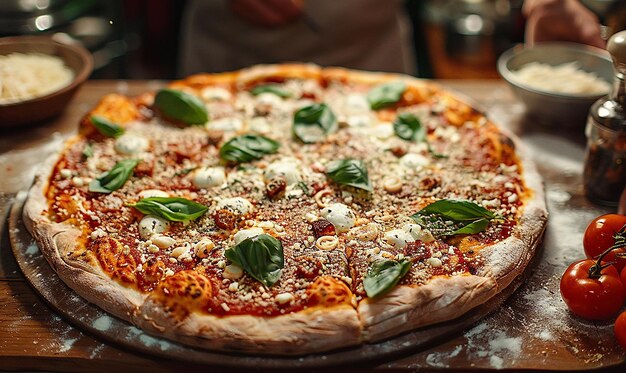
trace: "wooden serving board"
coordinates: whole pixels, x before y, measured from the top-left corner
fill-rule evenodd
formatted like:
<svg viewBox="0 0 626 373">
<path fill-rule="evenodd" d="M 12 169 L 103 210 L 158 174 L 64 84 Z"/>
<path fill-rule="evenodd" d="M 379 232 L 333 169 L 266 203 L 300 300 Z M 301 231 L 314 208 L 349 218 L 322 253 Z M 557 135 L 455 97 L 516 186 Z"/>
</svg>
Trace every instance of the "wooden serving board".
<svg viewBox="0 0 626 373">
<path fill-rule="evenodd" d="M 382 342 L 362 345 L 357 347 L 299 357 L 273 357 L 223 353 L 197 349 L 145 333 L 128 322 L 109 315 L 105 311 L 83 299 L 65 284 L 56 274 L 49 265 L 22 221 L 22 211 L 25 195 L 18 196 L 11 211 L 9 219 L 9 230 L 12 249 L 18 264 L 29 283 L 48 304 L 71 323 L 103 340 L 137 351 L 174 359 L 182 359 L 189 362 L 227 366 L 274 369 L 279 368 L 305 368 L 331 366 L 346 364 L 371 364 L 380 363 L 426 349 L 471 326 L 485 316 L 497 309 L 517 288 L 528 274 L 529 268 L 508 287 L 488 302 L 476 308 L 458 319 L 410 332 Z"/>
</svg>

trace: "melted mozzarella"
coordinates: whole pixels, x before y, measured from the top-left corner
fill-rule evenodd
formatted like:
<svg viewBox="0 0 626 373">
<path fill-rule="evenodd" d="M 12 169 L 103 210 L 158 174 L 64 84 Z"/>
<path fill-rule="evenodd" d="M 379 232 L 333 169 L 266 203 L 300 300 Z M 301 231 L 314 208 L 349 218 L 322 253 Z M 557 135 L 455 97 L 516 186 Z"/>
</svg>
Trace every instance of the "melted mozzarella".
<svg viewBox="0 0 626 373">
<path fill-rule="evenodd" d="M 253 133 L 264 134 L 268 134 L 271 130 L 271 126 L 268 121 L 266 117 L 257 116 L 250 119 L 248 123 L 248 130 Z"/>
<path fill-rule="evenodd" d="M 363 95 L 355 93 L 350 93 L 352 94 L 347 95 L 345 99 L 345 108 L 348 113 L 361 113 L 370 111 L 370 105 L 366 97 Z"/>
<path fill-rule="evenodd" d="M 401 165 L 408 169 L 419 169 L 426 166 L 430 163 L 428 159 L 424 156 L 420 154 L 413 153 L 409 153 L 405 155 L 400 159 L 400 165 Z"/>
<path fill-rule="evenodd" d="M 243 126 L 243 122 L 242 119 L 234 117 L 226 117 L 210 121 L 207 125 L 207 129 L 218 130 L 228 132 L 235 132 L 241 130 Z"/>
<path fill-rule="evenodd" d="M 396 247 L 401 248 L 405 247 L 407 243 L 415 241 L 411 235 L 402 229 L 394 229 L 385 233 L 383 238 L 387 243 Z"/>
<path fill-rule="evenodd" d="M 300 174 L 298 170 L 298 165 L 295 160 L 280 160 L 269 165 L 264 172 L 264 176 L 267 182 L 268 181 L 275 177 L 280 176 L 284 177 L 287 185 L 292 185 L 297 183 L 301 179 Z"/>
<path fill-rule="evenodd" d="M 228 101 L 232 99 L 232 94 L 227 90 L 223 88 L 217 87 L 207 87 L 202 90 L 201 95 L 202 99 L 206 101 Z"/>
<path fill-rule="evenodd" d="M 254 228 L 245 229 L 241 230 L 236 233 L 235 234 L 233 238 L 234 238 L 235 245 L 237 245 L 243 241 L 248 238 L 255 237 L 259 235 L 264 233 L 264 229 L 257 227 L 252 227 Z"/>
<path fill-rule="evenodd" d="M 226 209 L 241 215 L 246 215 L 253 211 L 253 206 L 250 201 L 244 198 L 240 197 L 234 197 L 232 198 L 226 198 L 219 201 L 217 205 L 218 210 Z"/>
<path fill-rule="evenodd" d="M 154 235 L 165 232 L 168 229 L 169 223 L 165 220 L 159 217 L 151 215 L 145 215 L 139 223 L 139 230 L 140 236 L 144 239 L 148 239 Z"/>
<path fill-rule="evenodd" d="M 273 108 L 275 107 L 279 107 L 282 105 L 283 101 L 280 97 L 275 94 L 269 92 L 265 92 L 256 96 L 256 102 L 261 105 L 265 105 L 269 106 Z"/>
<path fill-rule="evenodd" d="M 337 232 L 343 232 L 347 231 L 355 225 L 356 219 L 354 212 L 347 206 L 343 204 L 339 203 L 335 203 L 326 207 L 321 210 L 321 215 L 332 224 Z"/>
<path fill-rule="evenodd" d="M 161 190 L 155 189 L 148 189 L 140 192 L 139 195 L 140 198 L 159 197 L 169 197 L 169 193 L 166 192 Z"/>
<path fill-rule="evenodd" d="M 136 135 L 127 133 L 121 136 L 115 140 L 114 148 L 118 153 L 126 155 L 131 155 L 142 152 L 146 151 L 149 145 L 149 140 L 141 136 Z"/>
<path fill-rule="evenodd" d="M 192 182 L 196 187 L 201 188 L 209 188 L 223 185 L 226 179 L 225 171 L 223 167 L 204 167 L 199 169 L 194 172 L 192 178 Z"/>
</svg>

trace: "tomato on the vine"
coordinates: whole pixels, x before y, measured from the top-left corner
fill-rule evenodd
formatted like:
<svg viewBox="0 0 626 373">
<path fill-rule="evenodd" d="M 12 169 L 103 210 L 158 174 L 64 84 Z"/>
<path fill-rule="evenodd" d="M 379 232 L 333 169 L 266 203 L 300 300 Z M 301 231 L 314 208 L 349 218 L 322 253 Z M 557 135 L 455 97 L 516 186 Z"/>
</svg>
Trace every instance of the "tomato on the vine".
<svg viewBox="0 0 626 373">
<path fill-rule="evenodd" d="M 625 288 L 626 288 L 626 267 L 622 269 L 620 274 L 620 278 Z"/>
<path fill-rule="evenodd" d="M 626 350 L 626 311 L 621 313 L 618 317 L 615 322 L 614 329 L 614 333 L 618 342 L 622 348 Z"/>
<path fill-rule="evenodd" d="M 583 245 L 585 253 L 588 258 L 596 258 L 608 249 L 623 239 L 626 247 L 626 234 L 623 229 L 626 228 L 626 215 L 612 214 L 607 214 L 595 218 L 588 226 L 584 234 Z M 616 248 L 604 257 L 604 261 L 609 262 L 613 262 L 619 271 L 626 266 L 626 257 L 621 258 L 615 255 L 619 253 L 626 255 L 626 248 Z"/>
<path fill-rule="evenodd" d="M 585 259 L 573 263 L 568 267 L 561 279 L 560 288 L 562 297 L 571 312 L 586 319 L 593 320 L 602 320 L 609 319 L 620 310 L 626 299 L 626 290 L 615 267 L 610 266 L 598 267 L 596 260 Z"/>
</svg>

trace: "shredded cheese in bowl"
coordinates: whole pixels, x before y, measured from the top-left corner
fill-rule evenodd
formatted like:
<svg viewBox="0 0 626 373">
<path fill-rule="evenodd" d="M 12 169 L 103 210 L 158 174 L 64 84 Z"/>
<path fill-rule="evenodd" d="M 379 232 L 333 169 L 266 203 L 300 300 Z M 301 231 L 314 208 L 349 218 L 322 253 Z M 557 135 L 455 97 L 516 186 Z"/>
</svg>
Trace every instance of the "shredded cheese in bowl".
<svg viewBox="0 0 626 373">
<path fill-rule="evenodd" d="M 578 62 L 572 62 L 554 66 L 536 62 L 532 62 L 525 65 L 518 70 L 513 72 L 516 81 L 534 89 L 546 92 L 573 95 L 602 95 L 608 93 L 610 89 L 610 84 L 600 78 L 595 74 L 581 70 Z"/>
<path fill-rule="evenodd" d="M 63 61 L 59 57 L 37 53 L 28 54 L 18 53 L 10 53 L 12 54 L 0 56 L 0 104 L 9 104 L 27 100 L 43 96 L 58 90 L 70 84 L 74 78 L 74 74 L 71 69 L 64 65 Z"/>
</svg>

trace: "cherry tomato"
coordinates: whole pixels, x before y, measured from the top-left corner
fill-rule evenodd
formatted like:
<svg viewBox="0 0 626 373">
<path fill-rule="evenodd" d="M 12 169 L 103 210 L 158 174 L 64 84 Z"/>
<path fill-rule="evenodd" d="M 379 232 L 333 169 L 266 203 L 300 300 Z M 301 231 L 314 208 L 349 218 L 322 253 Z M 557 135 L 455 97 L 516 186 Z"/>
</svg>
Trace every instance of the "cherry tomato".
<svg viewBox="0 0 626 373">
<path fill-rule="evenodd" d="M 590 268 L 596 264 L 596 261 L 589 259 L 585 259 L 573 263 L 567 268 L 561 279 L 560 286 L 561 296 L 571 312 L 586 319 L 593 320 L 603 320 L 608 319 L 618 312 L 623 305 L 626 299 L 626 290 L 619 277 L 617 270 L 613 266 L 609 266 L 601 270 L 598 278 L 590 278 Z"/>
<path fill-rule="evenodd" d="M 596 258 L 610 247 L 615 244 L 615 235 L 623 229 L 626 224 L 626 215 L 612 214 L 607 214 L 598 217 L 591 222 L 586 229 L 583 240 L 583 245 L 585 253 L 588 258 Z M 620 248 L 614 250 L 603 258 L 603 262 L 615 262 L 615 265 L 619 271 L 626 266 L 626 258 L 616 258 L 615 253 L 626 253 L 626 248 Z"/>
<path fill-rule="evenodd" d="M 618 342 L 622 348 L 626 350 L 626 311 L 621 313 L 618 317 L 615 322 L 614 329 L 614 333 Z"/>
<path fill-rule="evenodd" d="M 622 269 L 620 274 L 620 278 L 625 288 L 626 288 L 626 267 Z"/>
</svg>

